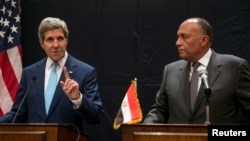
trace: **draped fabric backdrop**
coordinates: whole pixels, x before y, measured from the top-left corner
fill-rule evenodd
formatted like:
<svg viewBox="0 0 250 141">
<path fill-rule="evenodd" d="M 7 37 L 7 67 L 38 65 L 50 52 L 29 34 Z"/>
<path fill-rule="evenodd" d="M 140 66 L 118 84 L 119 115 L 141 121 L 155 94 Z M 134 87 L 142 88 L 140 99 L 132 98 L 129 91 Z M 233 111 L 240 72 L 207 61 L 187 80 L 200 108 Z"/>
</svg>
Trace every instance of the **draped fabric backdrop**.
<svg viewBox="0 0 250 141">
<path fill-rule="evenodd" d="M 154 103 L 155 95 L 159 87 L 162 73 L 164 65 L 171 62 L 179 59 L 177 50 L 175 45 L 177 28 L 184 19 L 195 16 L 199 16 L 205 18 L 211 23 L 214 33 L 213 49 L 220 53 L 228 53 L 236 55 L 246 59 L 250 62 L 250 0 L 163 0 L 72 0 L 21 0 L 22 16 L 21 14 L 22 24 L 23 66 L 25 67 L 37 61 L 45 56 L 45 55 L 39 44 L 37 37 L 37 28 L 42 18 L 49 16 L 54 16 L 64 19 L 67 23 L 70 30 L 68 51 L 73 55 L 97 68 L 100 91 L 103 102 L 105 113 L 101 124 L 96 126 L 85 125 L 85 131 L 90 137 L 91 141 L 120 141 L 121 134 L 120 130 L 113 130 L 113 123 L 123 98 L 131 81 L 136 77 L 137 79 L 138 99 L 139 99 L 144 117 L 148 111 L 150 106 Z"/>
</svg>

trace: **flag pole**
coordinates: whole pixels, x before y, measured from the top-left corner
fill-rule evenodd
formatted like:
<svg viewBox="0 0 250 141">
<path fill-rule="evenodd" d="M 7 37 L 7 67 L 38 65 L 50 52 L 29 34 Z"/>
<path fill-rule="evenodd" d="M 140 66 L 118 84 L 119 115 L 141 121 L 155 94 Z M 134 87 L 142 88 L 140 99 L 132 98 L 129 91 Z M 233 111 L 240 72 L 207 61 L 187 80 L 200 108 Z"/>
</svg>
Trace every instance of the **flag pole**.
<svg viewBox="0 0 250 141">
<path fill-rule="evenodd" d="M 137 90 L 137 78 L 136 77 L 134 79 L 135 83 L 135 87 Z"/>
</svg>

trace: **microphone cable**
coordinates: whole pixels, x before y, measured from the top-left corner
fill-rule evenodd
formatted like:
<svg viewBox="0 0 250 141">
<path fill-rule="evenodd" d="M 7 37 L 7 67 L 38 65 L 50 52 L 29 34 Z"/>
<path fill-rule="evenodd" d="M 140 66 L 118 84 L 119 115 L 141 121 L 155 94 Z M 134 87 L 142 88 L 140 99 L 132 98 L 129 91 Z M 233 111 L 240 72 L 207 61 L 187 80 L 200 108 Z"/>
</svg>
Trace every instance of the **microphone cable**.
<svg viewBox="0 0 250 141">
<path fill-rule="evenodd" d="M 77 137 L 76 141 L 79 141 L 80 137 L 80 131 L 77 126 L 73 125 L 75 124 L 68 123 L 64 125 L 72 127 L 77 131 Z"/>
<path fill-rule="evenodd" d="M 28 93 L 32 83 L 36 80 L 36 76 L 33 76 L 28 86 L 27 91 L 26 91 L 22 100 L 15 115 L 12 121 L 12 123 L 14 123 L 21 108 L 26 97 Z"/>
</svg>

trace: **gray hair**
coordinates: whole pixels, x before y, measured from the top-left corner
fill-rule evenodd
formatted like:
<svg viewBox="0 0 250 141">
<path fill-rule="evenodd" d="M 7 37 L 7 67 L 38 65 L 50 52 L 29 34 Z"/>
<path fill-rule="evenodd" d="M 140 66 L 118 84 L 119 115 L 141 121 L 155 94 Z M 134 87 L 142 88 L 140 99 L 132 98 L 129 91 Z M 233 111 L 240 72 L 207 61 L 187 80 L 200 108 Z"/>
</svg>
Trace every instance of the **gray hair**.
<svg viewBox="0 0 250 141">
<path fill-rule="evenodd" d="M 38 35 L 39 41 L 43 41 L 44 39 L 44 32 L 49 31 L 47 30 L 58 29 L 62 29 L 64 33 L 64 36 L 68 39 L 69 32 L 66 24 L 65 21 L 62 20 L 58 18 L 50 17 L 46 17 L 48 18 L 44 18 L 41 22 L 38 29 Z"/>
<path fill-rule="evenodd" d="M 211 43 L 213 39 L 213 33 L 212 28 L 209 22 L 203 18 L 197 17 L 193 18 L 196 19 L 197 19 L 198 22 L 197 22 L 201 29 L 201 30 L 203 33 L 204 34 L 208 36 L 210 40 Z"/>
</svg>

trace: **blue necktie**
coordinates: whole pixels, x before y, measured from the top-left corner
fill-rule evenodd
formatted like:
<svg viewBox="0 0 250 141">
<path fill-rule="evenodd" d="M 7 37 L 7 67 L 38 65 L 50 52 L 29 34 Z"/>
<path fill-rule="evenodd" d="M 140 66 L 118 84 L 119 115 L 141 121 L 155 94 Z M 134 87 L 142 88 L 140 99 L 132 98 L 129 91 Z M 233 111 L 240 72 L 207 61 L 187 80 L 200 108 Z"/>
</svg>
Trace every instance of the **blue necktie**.
<svg viewBox="0 0 250 141">
<path fill-rule="evenodd" d="M 56 74 L 57 63 L 54 62 L 52 65 L 52 68 L 48 83 L 45 95 L 45 101 L 46 113 L 48 113 L 52 99 L 53 99 L 54 94 L 57 84 L 57 72 Z"/>
</svg>

